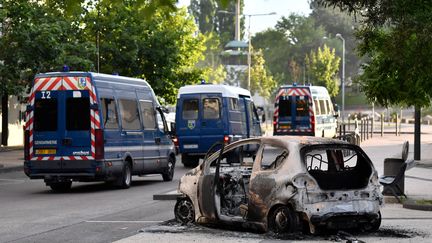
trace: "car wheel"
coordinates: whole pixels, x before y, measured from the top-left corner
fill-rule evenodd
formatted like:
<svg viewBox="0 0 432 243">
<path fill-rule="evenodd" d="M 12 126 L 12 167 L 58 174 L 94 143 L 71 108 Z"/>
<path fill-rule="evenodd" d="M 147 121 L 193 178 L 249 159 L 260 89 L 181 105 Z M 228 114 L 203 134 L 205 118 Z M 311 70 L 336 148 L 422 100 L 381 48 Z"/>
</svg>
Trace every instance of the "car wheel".
<svg viewBox="0 0 432 243">
<path fill-rule="evenodd" d="M 116 185 L 118 187 L 122 189 L 127 189 L 131 186 L 132 178 L 132 171 L 130 163 L 126 162 L 124 165 L 121 176 L 117 178 Z"/>
<path fill-rule="evenodd" d="M 182 198 L 177 201 L 177 202 L 174 208 L 175 219 L 179 222 L 183 224 L 186 224 L 195 222 L 195 216 L 194 207 L 191 201 L 187 198 Z"/>
<path fill-rule="evenodd" d="M 191 155 L 182 154 L 182 162 L 185 167 L 189 168 L 193 168 L 197 166 L 198 166 L 199 162 L 199 157 L 197 156 L 189 156 Z"/>
<path fill-rule="evenodd" d="M 164 181 L 172 181 L 174 173 L 175 166 L 175 162 L 173 158 L 171 157 L 169 157 L 167 167 L 162 175 Z"/>
<path fill-rule="evenodd" d="M 378 230 L 381 224 L 381 214 L 379 210 L 378 215 L 378 216 L 372 220 L 367 224 L 364 225 L 364 230 L 370 232 L 374 232 Z"/>
<path fill-rule="evenodd" d="M 293 232 L 297 230 L 299 224 L 299 220 L 297 214 L 291 210 L 286 206 L 280 206 L 273 210 L 269 217 L 268 224 L 268 229 L 276 233 L 286 233 Z"/>
<path fill-rule="evenodd" d="M 70 191 L 72 183 L 72 181 L 66 181 L 64 182 L 54 182 L 49 185 L 53 191 L 58 192 L 66 192 Z"/>
</svg>

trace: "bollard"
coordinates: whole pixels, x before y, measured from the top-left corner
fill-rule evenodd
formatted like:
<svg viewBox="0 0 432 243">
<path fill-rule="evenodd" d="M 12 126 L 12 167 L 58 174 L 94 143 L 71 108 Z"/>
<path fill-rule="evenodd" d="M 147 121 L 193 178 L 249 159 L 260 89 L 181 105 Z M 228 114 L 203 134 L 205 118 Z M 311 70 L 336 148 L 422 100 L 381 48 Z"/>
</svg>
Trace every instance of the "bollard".
<svg viewBox="0 0 432 243">
<path fill-rule="evenodd" d="M 366 139 L 369 139 L 369 120 L 370 119 L 366 118 Z"/>
<path fill-rule="evenodd" d="M 384 128 L 384 121 L 383 117 L 384 119 L 384 115 L 385 114 L 381 113 L 380 117 L 381 119 L 381 123 L 380 121 L 381 125 L 381 137 L 383 137 L 384 131 L 383 132 Z"/>
<path fill-rule="evenodd" d="M 361 137 L 360 141 L 363 141 L 364 129 L 364 121 L 362 117 L 360 120 L 360 137 Z"/>
<path fill-rule="evenodd" d="M 396 114 L 395 125 L 396 136 L 399 136 L 398 125 L 398 114 Z"/>
<path fill-rule="evenodd" d="M 372 116 L 371 121 L 371 138 L 373 138 L 374 128 L 374 116 Z"/>
</svg>

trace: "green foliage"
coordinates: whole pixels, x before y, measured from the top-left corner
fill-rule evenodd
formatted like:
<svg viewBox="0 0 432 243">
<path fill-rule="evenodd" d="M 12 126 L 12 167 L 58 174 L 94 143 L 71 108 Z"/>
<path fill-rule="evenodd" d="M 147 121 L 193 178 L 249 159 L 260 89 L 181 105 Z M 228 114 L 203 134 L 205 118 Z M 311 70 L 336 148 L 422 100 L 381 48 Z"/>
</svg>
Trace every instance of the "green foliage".
<svg viewBox="0 0 432 243">
<path fill-rule="evenodd" d="M 108 2 L 101 2 L 94 11 L 90 13 L 89 18 L 85 21 L 89 24 L 86 31 L 89 38 L 94 38 L 95 33 L 99 33 L 100 45 L 100 71 L 106 73 L 118 73 L 124 76 L 141 77 L 148 81 L 157 95 L 161 96 L 165 101 L 172 104 L 175 100 L 178 88 L 184 85 L 199 82 L 202 72 L 194 67 L 197 62 L 203 58 L 204 40 L 201 35 L 195 35 L 196 27 L 191 17 L 188 17 L 185 9 L 181 9 L 168 15 L 158 11 L 154 12 L 152 18 L 147 21 L 142 21 L 140 10 L 136 3 L 113 6 Z"/>
<path fill-rule="evenodd" d="M 250 85 L 249 89 L 252 94 L 258 93 L 261 96 L 265 98 L 270 98 L 272 92 L 277 86 L 276 82 L 270 74 L 268 74 L 267 69 L 265 65 L 265 61 L 261 50 L 257 50 L 252 56 L 252 63 L 251 70 Z"/>
<path fill-rule="evenodd" d="M 330 6 L 337 6 L 355 13 L 360 13 L 364 15 L 361 27 L 357 33 L 357 37 L 360 41 L 359 52 L 370 59 L 364 66 L 364 72 L 359 78 L 362 88 L 369 99 L 385 106 L 393 105 L 420 106 L 429 106 L 432 95 L 432 77 L 429 72 L 432 68 L 432 62 L 431 58 L 432 52 L 432 17 L 431 13 L 432 5 L 427 1 L 416 2 L 400 0 L 369 1 L 363 0 L 352 1 L 340 0 L 322 0 L 321 2 Z M 367 9 L 369 11 L 361 11 Z"/>
<path fill-rule="evenodd" d="M 275 29 L 270 29 L 256 35 L 251 42 L 258 48 L 263 50 L 264 57 L 271 73 L 275 76 L 279 85 L 295 82 L 300 82 L 307 83 L 304 73 L 305 67 L 305 57 L 312 49 L 316 49 L 323 41 L 322 37 L 326 35 L 325 30 L 319 26 L 317 27 L 314 18 L 293 14 L 287 17 L 282 17 L 278 22 Z"/>
<path fill-rule="evenodd" d="M 328 89 L 330 96 L 335 97 L 339 91 L 339 87 L 336 76 L 340 62 L 340 58 L 335 56 L 335 49 L 331 50 L 325 43 L 323 48 L 319 47 L 317 51 L 311 51 L 309 55 L 306 56 L 305 61 L 307 67 L 307 71 L 309 80 L 312 84 L 326 87 Z"/>
<path fill-rule="evenodd" d="M 225 68 L 221 63 L 220 54 L 222 51 L 219 38 L 214 32 L 210 32 L 204 35 L 205 45 L 206 49 L 204 53 L 205 57 L 204 59 L 198 62 L 197 67 L 203 69 L 204 71 L 202 76 L 204 80 L 209 83 L 223 83 L 227 75 Z"/>
<path fill-rule="evenodd" d="M 83 70 L 88 70 L 92 67 L 89 58 L 89 53 L 92 49 L 92 44 L 81 38 L 82 34 L 81 29 L 67 20 L 59 9 L 54 8 L 31 1 L 16 0 L 14 1 L 3 1 L 1 14 L 2 24 L 2 35 L 0 39 L 0 68 L 1 94 L 19 94 L 27 85 L 37 72 L 43 72 L 56 70 L 60 70 L 64 63 L 74 64 L 72 67 Z"/>
</svg>

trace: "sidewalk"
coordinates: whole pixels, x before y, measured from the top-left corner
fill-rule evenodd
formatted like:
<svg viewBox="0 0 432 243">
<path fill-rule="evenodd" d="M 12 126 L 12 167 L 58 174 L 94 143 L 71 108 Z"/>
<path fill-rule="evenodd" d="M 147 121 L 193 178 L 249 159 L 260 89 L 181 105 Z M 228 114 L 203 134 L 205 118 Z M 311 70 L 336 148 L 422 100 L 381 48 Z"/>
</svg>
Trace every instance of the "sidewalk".
<svg viewBox="0 0 432 243">
<path fill-rule="evenodd" d="M 0 147 L 0 173 L 23 170 L 23 165 L 24 159 L 23 148 L 20 146 L 15 146 L 11 147 Z"/>
</svg>

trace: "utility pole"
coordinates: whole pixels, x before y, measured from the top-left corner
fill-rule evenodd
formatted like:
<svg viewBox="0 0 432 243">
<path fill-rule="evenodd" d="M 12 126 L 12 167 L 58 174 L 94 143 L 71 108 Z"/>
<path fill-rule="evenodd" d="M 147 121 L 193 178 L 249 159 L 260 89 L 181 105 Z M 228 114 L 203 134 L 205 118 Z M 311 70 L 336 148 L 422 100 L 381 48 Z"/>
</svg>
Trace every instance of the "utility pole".
<svg viewBox="0 0 432 243">
<path fill-rule="evenodd" d="M 237 0 L 235 12 L 235 41 L 240 41 L 240 0 Z"/>
</svg>

